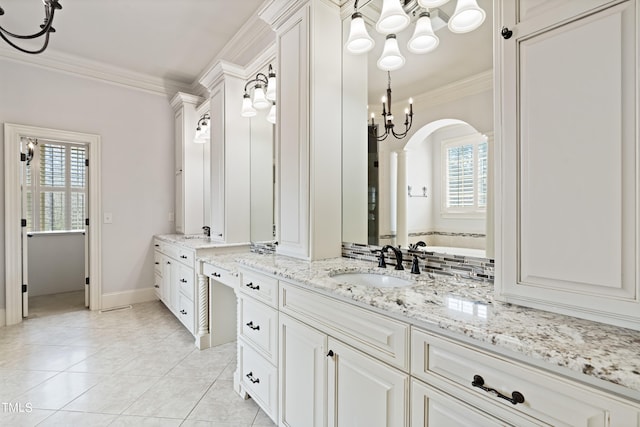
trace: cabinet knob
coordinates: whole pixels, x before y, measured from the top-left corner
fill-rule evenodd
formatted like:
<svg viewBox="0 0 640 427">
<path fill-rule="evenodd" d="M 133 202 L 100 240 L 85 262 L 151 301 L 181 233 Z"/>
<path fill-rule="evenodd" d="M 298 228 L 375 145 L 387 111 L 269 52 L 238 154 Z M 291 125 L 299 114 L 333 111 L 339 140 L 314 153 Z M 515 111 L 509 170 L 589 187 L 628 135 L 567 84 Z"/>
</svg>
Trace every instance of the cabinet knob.
<svg viewBox="0 0 640 427">
<path fill-rule="evenodd" d="M 180 281 L 182 283 L 187 283 L 187 280 L 183 278 L 181 278 Z"/>
<path fill-rule="evenodd" d="M 155 288 L 159 288 L 159 285 L 154 285 Z"/>
<path fill-rule="evenodd" d="M 334 354 L 333 350 L 329 350 L 327 354 L 327 357 L 329 357 L 333 358 L 335 354 Z"/>
<path fill-rule="evenodd" d="M 215 277 L 218 278 L 222 276 L 218 273 L 214 272 L 212 273 L 212 277 Z"/>
<path fill-rule="evenodd" d="M 183 259 L 187 259 L 187 256 L 183 255 L 180 255 L 180 258 Z"/>
<path fill-rule="evenodd" d="M 502 37 L 506 40 L 511 38 L 513 34 L 513 31 L 508 29 L 506 26 L 502 28 L 501 33 Z"/>
<path fill-rule="evenodd" d="M 498 397 L 508 401 L 515 405 L 519 403 L 523 403 L 525 400 L 524 396 L 519 391 L 513 391 L 510 398 L 507 396 L 492 388 L 486 387 L 484 385 L 484 379 L 479 375 L 474 375 L 472 383 L 471 383 L 473 387 L 477 387 L 487 392 L 495 395 Z"/>
<path fill-rule="evenodd" d="M 187 312 L 183 309 L 179 311 L 181 312 L 180 313 L 184 314 L 182 315 L 187 315 Z"/>
</svg>

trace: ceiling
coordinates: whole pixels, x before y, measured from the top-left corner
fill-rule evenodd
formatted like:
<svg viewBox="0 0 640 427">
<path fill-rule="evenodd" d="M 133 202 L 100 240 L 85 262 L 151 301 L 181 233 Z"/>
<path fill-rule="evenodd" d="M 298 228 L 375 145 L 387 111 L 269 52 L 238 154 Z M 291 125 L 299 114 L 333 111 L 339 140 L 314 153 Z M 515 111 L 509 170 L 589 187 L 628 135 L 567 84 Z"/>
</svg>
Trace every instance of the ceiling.
<svg viewBox="0 0 640 427">
<path fill-rule="evenodd" d="M 127 70 L 157 78 L 170 80 L 186 85 L 191 85 L 221 51 L 227 43 L 250 18 L 254 16 L 265 0 L 60 0 L 63 9 L 56 12 L 54 20 L 55 33 L 51 35 L 49 46 L 45 52 L 39 56 L 45 57 L 60 54 Z M 44 20 L 44 8 L 41 0 L 0 0 L 0 4 L 6 13 L 0 17 L 0 24 L 7 30 L 18 33 L 33 33 Z"/>
<path fill-rule="evenodd" d="M 121 69 L 158 79 L 173 82 L 182 87 L 190 87 L 211 64 L 213 60 L 230 58 L 220 56 L 228 42 L 247 24 L 247 31 L 257 31 L 257 25 L 267 25 L 255 16 L 266 0 L 59 0 L 64 9 L 56 12 L 54 23 L 57 32 L 52 35 L 48 49 L 42 55 L 26 55 L 41 61 L 50 58 L 71 58 L 101 70 Z M 398 101 L 492 69 L 492 0 L 478 0 L 478 4 L 485 10 L 487 17 L 481 28 L 467 34 L 453 34 L 446 28 L 436 31 L 441 43 L 434 52 L 418 56 L 407 51 L 406 43 L 411 35 L 414 23 L 398 35 L 399 45 L 406 58 L 406 66 L 391 73 L 394 100 Z M 33 33 L 42 22 L 44 15 L 42 0 L 0 0 L 6 14 L 0 17 L 0 25 L 13 32 Z M 375 65 L 384 44 L 384 37 L 371 28 L 369 32 L 377 44 L 369 54 L 369 83 L 370 99 L 377 103 L 387 87 L 387 75 Z M 374 23 L 379 15 L 382 0 L 360 0 L 359 9 Z M 450 17 L 453 13 L 456 1 L 452 0 L 440 8 Z M 274 39 L 256 40 L 251 44 L 267 47 Z M 0 50 L 16 52 L 0 41 Z M 247 65 L 241 61 L 251 58 L 237 57 L 238 65 Z M 351 3 L 345 0 L 333 0 L 337 3 Z M 226 55 L 242 55 L 236 52 L 226 52 Z"/>
</svg>

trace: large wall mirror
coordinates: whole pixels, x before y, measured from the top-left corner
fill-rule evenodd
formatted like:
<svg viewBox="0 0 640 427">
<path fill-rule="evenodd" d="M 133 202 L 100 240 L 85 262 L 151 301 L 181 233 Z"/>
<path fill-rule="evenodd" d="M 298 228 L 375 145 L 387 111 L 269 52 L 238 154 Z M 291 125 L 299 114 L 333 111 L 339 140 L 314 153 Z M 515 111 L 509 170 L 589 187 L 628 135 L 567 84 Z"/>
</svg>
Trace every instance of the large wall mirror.
<svg viewBox="0 0 640 427">
<path fill-rule="evenodd" d="M 376 24 L 383 8 L 383 0 L 359 0 L 356 11 L 362 15 L 368 33 L 375 43 L 373 49 L 362 55 L 343 50 L 343 242 L 379 245 L 388 244 L 405 246 L 420 240 L 425 241 L 431 250 L 469 256 L 493 258 L 492 171 L 491 157 L 493 137 L 493 45 L 492 0 L 478 0 L 477 4 L 485 13 L 484 22 L 475 30 L 465 33 L 453 33 L 446 24 L 456 12 L 457 0 L 450 0 L 434 8 L 426 9 L 415 0 L 399 1 L 411 19 L 409 26 L 394 36 L 406 63 L 397 70 L 383 71 L 377 65 L 388 37 L 376 31 Z M 372 113 L 378 134 L 383 134 L 382 97 L 391 87 L 395 132 L 402 133 L 405 128 L 405 111 L 412 97 L 412 125 L 404 138 L 399 139 L 391 135 L 380 142 L 372 132 L 371 119 Z M 407 46 L 421 13 L 428 12 L 439 44 L 432 52 L 419 54 L 410 52 Z M 349 35 L 355 3 L 351 0 L 343 8 L 343 39 L 346 44 Z"/>
</svg>

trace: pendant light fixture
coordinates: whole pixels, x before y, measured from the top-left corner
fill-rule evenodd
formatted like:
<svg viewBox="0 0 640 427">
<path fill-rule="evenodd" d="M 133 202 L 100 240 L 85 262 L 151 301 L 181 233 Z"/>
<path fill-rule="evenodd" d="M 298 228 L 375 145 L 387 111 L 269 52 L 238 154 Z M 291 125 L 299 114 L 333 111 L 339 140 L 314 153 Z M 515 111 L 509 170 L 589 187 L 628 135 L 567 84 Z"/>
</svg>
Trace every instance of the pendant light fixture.
<svg viewBox="0 0 640 427">
<path fill-rule="evenodd" d="M 454 14 L 450 19 L 439 7 L 445 4 L 450 0 L 417 0 L 417 2 L 404 0 L 382 0 L 382 10 L 375 27 L 379 33 L 387 35 L 381 56 L 377 62 L 378 67 L 384 71 L 392 71 L 400 68 L 405 64 L 405 59 L 398 46 L 396 35 L 410 24 L 411 19 L 409 15 L 418 16 L 412 36 L 407 45 L 409 51 L 416 54 L 423 54 L 431 52 L 439 46 L 439 39 L 434 32 L 446 26 L 454 33 L 464 33 L 472 31 L 481 26 L 486 17 L 485 11 L 478 6 L 477 0 L 457 0 Z M 369 35 L 362 14 L 358 10 L 358 1 L 356 0 L 350 26 L 349 37 L 344 47 L 352 54 L 361 54 L 368 52 L 374 47 L 375 42 Z M 422 12 L 418 13 L 418 8 L 426 8 Z"/>
<path fill-rule="evenodd" d="M 12 47 L 22 52 L 30 54 L 38 54 L 44 51 L 48 46 L 50 34 L 56 31 L 53 25 L 52 27 L 55 11 L 63 9 L 58 0 L 43 0 L 45 11 L 44 23 L 40 25 L 40 30 L 30 35 L 21 35 L 10 32 L 0 26 L 0 37 Z M 10 38 L 21 40 L 37 39 L 41 37 L 44 36 L 43 46 L 39 49 L 31 50 L 26 49 L 19 46 L 10 40 Z M 0 16 L 4 15 L 5 11 L 0 6 Z"/>
<path fill-rule="evenodd" d="M 267 115 L 267 120 L 275 124 L 276 75 L 271 64 L 269 66 L 267 75 L 261 73 L 257 73 L 255 78 L 250 80 L 245 84 L 241 112 L 241 116 L 247 118 L 256 117 L 258 110 L 263 110 L 270 109 Z M 251 90 L 253 90 L 253 100 L 250 96 Z"/>
<path fill-rule="evenodd" d="M 466 33 L 477 29 L 484 21 L 486 17 L 485 11 L 479 7 L 476 0 L 458 0 L 454 13 L 449 20 L 448 27 L 453 33 Z"/>
<path fill-rule="evenodd" d="M 378 68 L 385 71 L 392 71 L 400 69 L 405 63 L 405 57 L 401 54 L 395 34 L 390 34 L 386 36 L 384 48 L 381 57 L 378 59 L 377 64 Z"/>
<path fill-rule="evenodd" d="M 388 86 L 386 92 L 386 96 L 382 97 L 382 115 L 384 127 L 384 132 L 378 135 L 377 132 L 375 136 L 378 141 L 384 141 L 389 135 L 393 135 L 397 140 L 406 137 L 412 125 L 413 111 L 413 102 L 411 98 L 409 100 L 409 107 L 405 109 L 404 132 L 395 132 L 394 117 L 391 110 L 392 101 L 391 94 L 392 96 L 390 72 L 388 72 Z M 376 132 L 375 115 L 373 112 L 371 115 L 371 124 L 372 132 Z"/>
<path fill-rule="evenodd" d="M 355 11 L 351 16 L 351 20 L 349 36 L 345 46 L 348 51 L 354 54 L 359 54 L 368 52 L 374 47 L 375 43 L 374 41 L 368 33 L 366 27 L 362 14 L 357 11 L 358 0 L 356 0 L 354 5 Z"/>
<path fill-rule="evenodd" d="M 408 43 L 408 48 L 412 53 L 419 54 L 427 53 L 432 51 L 439 45 L 439 38 L 434 34 L 429 12 L 422 12 L 420 15 L 415 27 L 414 33 Z"/>
<path fill-rule="evenodd" d="M 395 34 L 405 29 L 410 23 L 410 18 L 404 10 L 399 0 L 383 0 L 383 2 L 381 14 L 376 24 L 376 30 L 382 34 Z"/>
</svg>

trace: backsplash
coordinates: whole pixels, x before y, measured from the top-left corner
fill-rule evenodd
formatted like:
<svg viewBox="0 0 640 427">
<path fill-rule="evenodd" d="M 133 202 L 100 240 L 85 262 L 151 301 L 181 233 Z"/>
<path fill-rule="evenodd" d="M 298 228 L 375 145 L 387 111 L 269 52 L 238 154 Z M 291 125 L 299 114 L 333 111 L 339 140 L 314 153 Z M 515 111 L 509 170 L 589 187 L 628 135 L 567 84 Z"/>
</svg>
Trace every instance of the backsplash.
<svg viewBox="0 0 640 427">
<path fill-rule="evenodd" d="M 438 253 L 430 252 L 428 247 L 419 255 L 425 259 L 419 259 L 419 267 L 422 272 L 430 272 L 444 274 L 464 278 L 493 282 L 494 278 L 495 264 L 493 259 Z M 342 247 L 342 256 L 348 258 L 370 261 L 377 264 L 379 255 L 378 253 L 372 253 L 373 250 L 380 250 L 381 246 L 368 245 L 353 243 L 343 242 Z M 410 270 L 413 257 L 406 249 L 402 249 L 403 257 L 403 268 Z M 395 259 L 393 252 L 389 251 L 386 257 L 387 266 L 395 266 Z"/>
<path fill-rule="evenodd" d="M 261 254 L 271 254 L 275 253 L 275 249 L 278 242 L 270 241 L 268 242 L 251 242 L 250 252 Z"/>
</svg>

